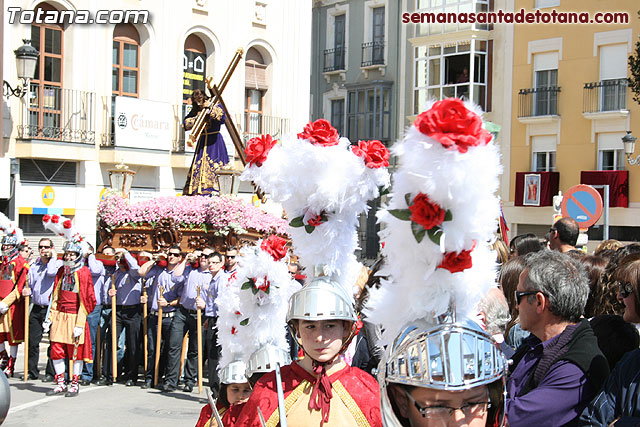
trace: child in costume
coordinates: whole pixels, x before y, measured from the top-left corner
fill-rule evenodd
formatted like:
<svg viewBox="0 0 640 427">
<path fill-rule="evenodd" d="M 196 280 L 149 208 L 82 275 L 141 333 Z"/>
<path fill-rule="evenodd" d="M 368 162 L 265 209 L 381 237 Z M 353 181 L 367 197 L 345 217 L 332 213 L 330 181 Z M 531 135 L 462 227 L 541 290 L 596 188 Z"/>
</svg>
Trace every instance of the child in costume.
<svg viewBox="0 0 640 427">
<path fill-rule="evenodd" d="M 282 382 L 278 384 L 276 373 L 271 372 L 261 378 L 239 417 L 236 426 L 260 426 L 258 407 L 264 416 L 267 426 L 278 425 L 283 410 L 291 426 L 381 426 L 378 396 L 378 387 L 373 377 L 361 370 L 348 366 L 341 356 L 355 335 L 357 317 L 354 310 L 353 287 L 362 268 L 355 258 L 358 216 L 367 211 L 367 202 L 379 196 L 381 188 L 388 186 L 388 150 L 378 141 L 361 141 L 354 147 L 346 138 L 339 138 L 337 131 L 324 119 L 306 125 L 304 131 L 295 137 L 287 137 L 279 144 L 268 136 L 252 139 L 246 149 L 248 165 L 241 178 L 253 181 L 283 206 L 291 222 L 289 232 L 295 252 L 300 256 L 300 262 L 311 272 L 317 266 L 315 278 L 291 296 L 287 313 L 287 324 L 304 353 L 304 358 L 280 369 Z M 279 409 L 277 388 L 282 388 L 284 400 Z"/>
<path fill-rule="evenodd" d="M 46 393 L 48 396 L 64 393 L 66 397 L 75 397 L 79 391 L 79 377 L 82 371 L 84 361 L 92 364 L 92 347 L 87 315 L 92 312 L 96 304 L 95 294 L 91 272 L 84 264 L 84 255 L 88 253 L 89 247 L 79 234 L 75 232 L 70 220 L 60 216 L 58 222 L 53 217 L 43 219 L 44 227 L 68 238 L 64 245 L 63 266 L 59 269 L 54 282 L 54 287 L 52 292 L 49 319 L 51 323 L 49 335 L 51 343 L 51 358 L 53 362 L 55 373 L 55 388 Z M 73 371 L 69 373 L 71 381 L 68 387 L 65 383 L 65 374 L 66 366 L 65 359 L 72 361 Z"/>
<path fill-rule="evenodd" d="M 24 240 L 22 231 L 15 222 L 11 221 L 0 212 L 0 228 L 6 233 L 2 240 L 2 255 L 0 265 L 0 305 L 0 313 L 2 317 L 0 321 L 0 368 L 9 376 L 13 376 L 19 344 L 24 341 L 24 330 L 25 308 L 23 296 L 23 291 L 27 279 L 29 267 L 27 263 L 19 252 L 18 247 Z M 5 340 L 9 345 L 9 355 L 5 349 Z"/>
<path fill-rule="evenodd" d="M 498 151 L 477 110 L 458 99 L 451 98 L 437 102 L 427 111 L 419 115 L 403 140 L 393 146 L 399 165 L 393 177 L 393 191 L 388 205 L 378 213 L 383 226 L 380 235 L 385 244 L 382 251 L 388 262 L 380 274 L 387 277 L 379 289 L 371 289 L 368 318 L 384 328 L 383 340 L 389 343 L 378 374 L 383 422 L 385 426 L 504 426 L 505 359 L 498 346 L 476 321 L 477 303 L 496 284 L 496 257 L 487 244 L 493 240 L 500 211 L 496 193 L 501 169 Z"/>
</svg>

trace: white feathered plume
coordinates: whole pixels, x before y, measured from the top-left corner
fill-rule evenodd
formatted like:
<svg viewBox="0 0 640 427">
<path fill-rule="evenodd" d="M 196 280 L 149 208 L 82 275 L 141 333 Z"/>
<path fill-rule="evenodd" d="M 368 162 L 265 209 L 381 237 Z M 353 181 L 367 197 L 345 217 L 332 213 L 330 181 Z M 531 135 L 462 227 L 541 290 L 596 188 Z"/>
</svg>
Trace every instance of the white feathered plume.
<svg viewBox="0 0 640 427">
<path fill-rule="evenodd" d="M 357 234 L 358 216 L 368 210 L 367 202 L 379 196 L 381 189 L 389 186 L 388 164 L 389 152 L 379 141 L 363 141 L 352 147 L 348 139 L 338 137 L 337 131 L 324 119 L 306 125 L 304 132 L 294 136 L 286 136 L 278 145 L 268 136 L 250 140 L 246 151 L 248 164 L 241 178 L 252 181 L 283 206 L 290 221 L 289 233 L 292 238 L 295 252 L 300 258 L 301 264 L 311 273 L 316 265 L 323 264 L 327 266 L 327 272 L 351 293 L 351 287 L 359 274 L 361 266 L 357 263 L 354 253 L 358 244 Z"/>
<path fill-rule="evenodd" d="M 221 310 L 218 318 L 219 330 L 218 334 L 222 349 L 221 366 L 225 366 L 233 360 L 247 360 L 251 354 L 266 344 L 273 344 L 288 353 L 289 347 L 286 337 L 286 317 L 289 296 L 301 286 L 290 277 L 286 262 L 286 239 L 273 235 L 266 239 L 258 241 L 256 245 L 243 247 L 239 253 L 236 277 L 227 288 L 220 291 L 216 303 Z"/>
<path fill-rule="evenodd" d="M 80 244 L 82 251 L 81 256 L 87 254 L 89 250 L 89 245 L 76 229 L 72 222 L 72 220 L 60 215 L 44 215 L 42 220 L 44 228 L 64 238 L 65 240 L 74 242 Z"/>
<path fill-rule="evenodd" d="M 23 233 L 16 222 L 11 220 L 2 213 L 0 213 L 0 229 L 2 229 L 6 235 L 12 235 L 16 236 L 19 244 L 25 242 Z"/>
<path fill-rule="evenodd" d="M 394 146 L 393 153 L 398 156 L 399 167 L 393 178 L 393 191 L 388 205 L 378 213 L 382 228 L 380 235 L 384 244 L 383 253 L 386 257 L 386 265 L 379 274 L 388 278 L 378 290 L 372 289 L 368 313 L 369 320 L 384 325 L 386 339 L 392 339 L 410 321 L 444 314 L 453 300 L 458 317 L 473 314 L 477 303 L 495 283 L 496 267 L 495 256 L 487 246 L 493 240 L 499 214 L 499 202 L 495 194 L 499 186 L 498 177 L 502 171 L 498 149 L 491 141 L 491 134 L 484 129 L 480 116 L 482 112 L 471 104 L 452 98 L 436 103 L 418 117 L 403 139 Z"/>
</svg>

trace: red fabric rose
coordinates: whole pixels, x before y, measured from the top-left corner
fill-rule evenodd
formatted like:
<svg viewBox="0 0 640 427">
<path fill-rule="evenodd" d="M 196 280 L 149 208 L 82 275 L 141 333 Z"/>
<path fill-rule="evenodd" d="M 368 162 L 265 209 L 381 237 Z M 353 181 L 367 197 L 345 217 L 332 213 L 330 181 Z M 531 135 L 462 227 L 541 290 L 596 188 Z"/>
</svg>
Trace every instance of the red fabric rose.
<svg viewBox="0 0 640 427">
<path fill-rule="evenodd" d="M 257 289 L 262 291 L 266 293 L 269 290 L 270 284 L 269 280 L 268 282 L 266 275 L 263 282 L 261 285 L 257 286 Z M 254 283 L 257 283 L 256 279 L 255 281 L 254 279 Z"/>
<path fill-rule="evenodd" d="M 263 162 L 266 161 L 269 151 L 275 146 L 278 141 L 272 139 L 271 135 L 260 135 L 262 136 L 250 139 L 245 150 L 246 160 L 251 166 L 255 165 L 261 167 Z"/>
<path fill-rule="evenodd" d="M 368 141 L 359 141 L 357 146 L 351 146 L 352 151 L 355 155 L 363 158 L 366 167 L 374 169 L 389 166 L 389 162 L 390 154 L 388 149 L 378 140 L 372 140 Z"/>
<path fill-rule="evenodd" d="M 237 331 L 236 328 L 233 326 L 232 325 L 231 334 L 234 335 L 238 332 Z"/>
<path fill-rule="evenodd" d="M 241 312 L 239 311 L 235 311 L 235 313 L 234 314 L 238 316 L 242 315 L 241 314 Z"/>
<path fill-rule="evenodd" d="M 431 201 L 428 196 L 422 193 L 420 193 L 413 199 L 413 203 L 408 207 L 412 214 L 410 220 L 423 226 L 424 230 L 429 230 L 443 223 L 446 212 L 439 205 L 432 202 Z"/>
<path fill-rule="evenodd" d="M 324 223 L 323 219 L 321 214 L 320 214 L 316 216 L 308 219 L 307 223 L 312 226 L 315 227 L 316 227 Z"/>
<path fill-rule="evenodd" d="M 287 249 L 286 247 L 287 241 L 283 238 L 276 235 L 272 235 L 263 240 L 261 244 L 261 249 L 271 255 L 275 261 L 278 261 L 285 257 L 287 253 Z"/>
<path fill-rule="evenodd" d="M 63 223 L 63 227 L 66 229 L 70 229 L 72 227 L 72 223 L 71 220 L 65 220 Z"/>
<path fill-rule="evenodd" d="M 60 217 L 57 215 L 53 215 L 51 218 L 51 222 L 55 224 L 57 224 L 59 221 Z"/>
<path fill-rule="evenodd" d="M 51 216 L 47 214 L 45 214 L 42 219 L 43 223 L 47 223 L 51 220 Z"/>
<path fill-rule="evenodd" d="M 308 140 L 315 145 L 329 146 L 338 145 L 339 137 L 337 130 L 325 119 L 320 119 L 313 122 L 311 122 L 306 125 L 303 132 L 298 134 L 297 137 Z"/>
<path fill-rule="evenodd" d="M 455 98 L 447 98 L 434 104 L 432 108 L 420 114 L 413 125 L 422 133 L 437 140 L 447 149 L 456 149 L 461 153 L 466 153 L 469 147 L 484 145 L 488 144 L 492 137 L 487 130 L 482 128 L 483 123 L 481 117 L 465 107 L 462 100 Z"/>
<path fill-rule="evenodd" d="M 438 268 L 443 268 L 453 273 L 460 272 L 464 270 L 472 267 L 472 262 L 471 253 L 473 249 L 469 250 L 464 250 L 459 253 L 453 252 L 446 252 L 444 258 Z"/>
</svg>

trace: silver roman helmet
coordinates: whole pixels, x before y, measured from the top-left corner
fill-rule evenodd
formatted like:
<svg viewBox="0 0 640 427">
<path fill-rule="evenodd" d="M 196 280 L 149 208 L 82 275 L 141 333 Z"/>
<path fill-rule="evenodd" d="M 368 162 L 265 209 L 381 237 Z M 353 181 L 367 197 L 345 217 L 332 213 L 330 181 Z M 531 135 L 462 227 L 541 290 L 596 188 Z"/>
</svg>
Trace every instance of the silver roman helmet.
<svg viewBox="0 0 640 427">
<path fill-rule="evenodd" d="M 271 344 L 266 344 L 253 353 L 248 360 L 246 368 L 246 377 L 249 378 L 257 373 L 266 373 L 275 370 L 276 364 L 277 362 L 281 367 L 291 363 L 291 359 L 288 352 L 278 347 Z"/>
<path fill-rule="evenodd" d="M 81 243 L 73 240 L 66 240 L 63 246 L 63 252 L 72 252 L 77 254 L 76 258 L 72 260 L 68 261 L 64 261 L 64 265 L 68 267 L 74 268 L 78 268 L 82 265 L 84 252 L 83 247 Z"/>
<path fill-rule="evenodd" d="M 451 317 L 439 323 L 429 322 L 422 320 L 413 322 L 402 331 L 387 350 L 379 366 L 378 379 L 380 385 L 381 405 L 384 426 L 402 426 L 392 407 L 389 395 L 389 384 L 395 384 L 439 390 L 458 391 L 486 385 L 489 391 L 491 421 L 499 420 L 501 426 L 504 415 L 504 384 L 507 365 L 506 359 L 493 339 L 474 321 L 467 319 L 456 322 Z"/>
<path fill-rule="evenodd" d="M 291 333 L 298 343 L 302 347 L 297 337 L 295 320 L 317 321 L 322 320 L 341 320 L 351 322 L 351 331 L 349 337 L 344 341 L 340 354 L 344 351 L 354 337 L 357 318 L 354 307 L 353 298 L 347 294 L 344 287 L 324 274 L 324 266 L 316 266 L 316 277 L 302 288 L 290 297 L 288 310 L 286 319 Z"/>
<path fill-rule="evenodd" d="M 19 243 L 18 238 L 15 234 L 8 234 L 4 236 L 3 236 L 1 245 L 6 246 L 13 246 L 9 249 L 5 250 L 2 251 L 2 255 L 11 257 L 13 255 L 17 252 L 17 248 Z"/>
<path fill-rule="evenodd" d="M 246 370 L 246 365 L 243 361 L 239 360 L 235 360 L 227 365 L 221 369 L 220 374 L 220 382 L 223 384 L 242 384 L 248 382 L 248 380 L 245 374 Z"/>
</svg>

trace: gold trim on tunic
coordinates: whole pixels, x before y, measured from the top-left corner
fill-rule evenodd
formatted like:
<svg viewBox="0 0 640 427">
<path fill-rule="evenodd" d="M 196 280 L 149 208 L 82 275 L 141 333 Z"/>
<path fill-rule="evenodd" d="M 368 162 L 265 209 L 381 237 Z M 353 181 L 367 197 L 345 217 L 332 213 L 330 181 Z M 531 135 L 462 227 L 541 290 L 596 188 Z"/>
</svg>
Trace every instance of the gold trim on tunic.
<svg viewBox="0 0 640 427">
<path fill-rule="evenodd" d="M 312 384 L 305 379 L 290 393 L 285 400 L 285 414 L 289 411 L 293 404 L 303 395 L 306 388 Z M 277 406 L 274 411 L 269 418 L 266 424 L 267 427 L 276 427 L 280 421 L 279 414 L 279 410 Z"/>
</svg>

